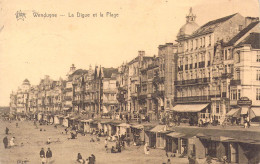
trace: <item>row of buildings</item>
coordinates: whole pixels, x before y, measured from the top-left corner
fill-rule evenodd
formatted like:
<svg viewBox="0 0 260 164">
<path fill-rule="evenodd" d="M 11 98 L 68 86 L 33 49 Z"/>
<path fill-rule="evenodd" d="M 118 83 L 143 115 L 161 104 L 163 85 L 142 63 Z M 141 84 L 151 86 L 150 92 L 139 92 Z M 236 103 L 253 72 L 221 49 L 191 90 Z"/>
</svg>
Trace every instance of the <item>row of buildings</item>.
<svg viewBox="0 0 260 164">
<path fill-rule="evenodd" d="M 10 96 L 10 107 L 12 113 L 44 112 L 70 114 L 85 114 L 92 118 L 99 117 L 113 116 L 122 118 L 141 119 L 148 117 L 151 120 L 157 120 L 166 117 L 173 119 L 177 115 L 185 120 L 190 118 L 196 116 L 196 120 L 203 119 L 217 120 L 221 122 L 227 117 L 234 117 L 243 123 L 245 119 L 253 121 L 259 121 L 260 113 L 260 66 L 259 19 L 251 17 L 244 17 L 238 13 L 214 20 L 208 22 L 202 26 L 198 26 L 196 22 L 196 18 L 191 9 L 186 17 L 186 22 L 180 29 L 175 43 L 168 43 L 158 46 L 158 55 L 152 56 L 147 56 L 144 51 L 138 51 L 138 55 L 129 62 L 124 63 L 117 68 L 105 68 L 101 66 L 89 67 L 89 70 L 78 69 L 73 65 L 71 66 L 66 79 L 53 80 L 48 76 L 41 80 L 38 85 L 33 85 L 26 79 L 16 92 L 12 92 Z"/>
</svg>

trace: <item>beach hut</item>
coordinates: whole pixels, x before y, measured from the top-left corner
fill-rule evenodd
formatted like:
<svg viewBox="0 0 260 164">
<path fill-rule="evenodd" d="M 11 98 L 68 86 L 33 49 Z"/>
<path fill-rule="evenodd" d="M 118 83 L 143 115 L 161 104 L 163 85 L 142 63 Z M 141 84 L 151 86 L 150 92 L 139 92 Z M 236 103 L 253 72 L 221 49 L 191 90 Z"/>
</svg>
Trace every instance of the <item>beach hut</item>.
<svg viewBox="0 0 260 164">
<path fill-rule="evenodd" d="M 60 124 L 59 117 L 59 115 L 55 115 L 54 118 L 54 124 L 56 125 Z"/>
<path fill-rule="evenodd" d="M 166 134 L 170 133 L 170 131 L 167 131 L 166 126 L 167 125 L 158 125 L 156 126 L 150 130 L 149 141 L 149 145 L 152 147 L 159 148 L 163 148 L 161 149 L 165 148 L 166 144 Z"/>
<path fill-rule="evenodd" d="M 131 131 L 130 126 L 131 125 L 126 123 L 122 123 L 118 125 L 117 126 L 117 134 L 118 136 L 125 135 L 126 133 L 126 135 L 130 133 Z"/>
</svg>

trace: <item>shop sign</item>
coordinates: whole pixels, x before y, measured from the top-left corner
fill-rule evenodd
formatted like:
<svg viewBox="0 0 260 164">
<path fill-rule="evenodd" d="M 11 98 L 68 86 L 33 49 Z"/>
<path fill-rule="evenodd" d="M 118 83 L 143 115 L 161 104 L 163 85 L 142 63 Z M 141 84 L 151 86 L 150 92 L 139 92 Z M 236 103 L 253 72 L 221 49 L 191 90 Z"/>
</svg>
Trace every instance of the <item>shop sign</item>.
<svg viewBox="0 0 260 164">
<path fill-rule="evenodd" d="M 243 105 L 248 105 L 248 106 L 252 105 L 252 100 L 251 100 L 247 97 L 241 97 L 237 102 L 237 104 L 242 106 Z"/>
</svg>

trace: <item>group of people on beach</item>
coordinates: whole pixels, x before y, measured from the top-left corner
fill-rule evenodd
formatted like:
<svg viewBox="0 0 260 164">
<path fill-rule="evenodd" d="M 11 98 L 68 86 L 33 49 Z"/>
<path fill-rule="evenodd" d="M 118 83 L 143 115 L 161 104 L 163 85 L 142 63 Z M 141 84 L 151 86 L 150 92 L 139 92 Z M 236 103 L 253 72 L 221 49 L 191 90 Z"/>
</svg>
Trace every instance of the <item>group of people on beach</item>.
<svg viewBox="0 0 260 164">
<path fill-rule="evenodd" d="M 46 164 L 50 163 L 52 156 L 52 152 L 50 148 L 48 148 L 47 152 L 46 150 L 46 155 L 44 149 L 45 148 L 41 148 L 40 152 L 41 164 Z"/>
<path fill-rule="evenodd" d="M 7 135 L 9 135 L 9 129 L 10 128 L 6 127 L 5 132 L 6 136 L 3 138 L 3 142 L 4 146 L 5 149 L 14 147 L 15 145 L 15 137 L 12 137 L 8 143 L 8 139 Z M 9 147 L 8 145 L 9 142 Z"/>
<path fill-rule="evenodd" d="M 88 162 L 88 164 L 95 164 L 96 160 L 96 158 L 94 154 L 90 154 L 92 155 L 90 156 L 85 160 L 83 158 L 81 154 L 82 153 L 78 153 L 77 158 L 77 162 L 79 163 L 86 164 L 84 163 Z"/>
</svg>

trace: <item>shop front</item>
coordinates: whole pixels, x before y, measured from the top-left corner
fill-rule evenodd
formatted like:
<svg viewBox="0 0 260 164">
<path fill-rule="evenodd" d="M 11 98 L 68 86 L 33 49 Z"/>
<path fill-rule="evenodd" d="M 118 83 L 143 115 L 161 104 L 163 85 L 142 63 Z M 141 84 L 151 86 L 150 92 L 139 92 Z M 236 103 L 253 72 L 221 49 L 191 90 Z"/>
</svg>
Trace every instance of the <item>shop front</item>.
<svg viewBox="0 0 260 164">
<path fill-rule="evenodd" d="M 200 120 L 201 120 L 205 123 L 210 120 L 210 106 L 207 102 L 206 104 L 178 104 L 176 105 L 171 109 L 176 117 L 178 117 L 174 120 L 177 121 L 179 125 L 179 123 L 185 123 L 191 125 L 197 125 L 199 121 Z"/>
</svg>

